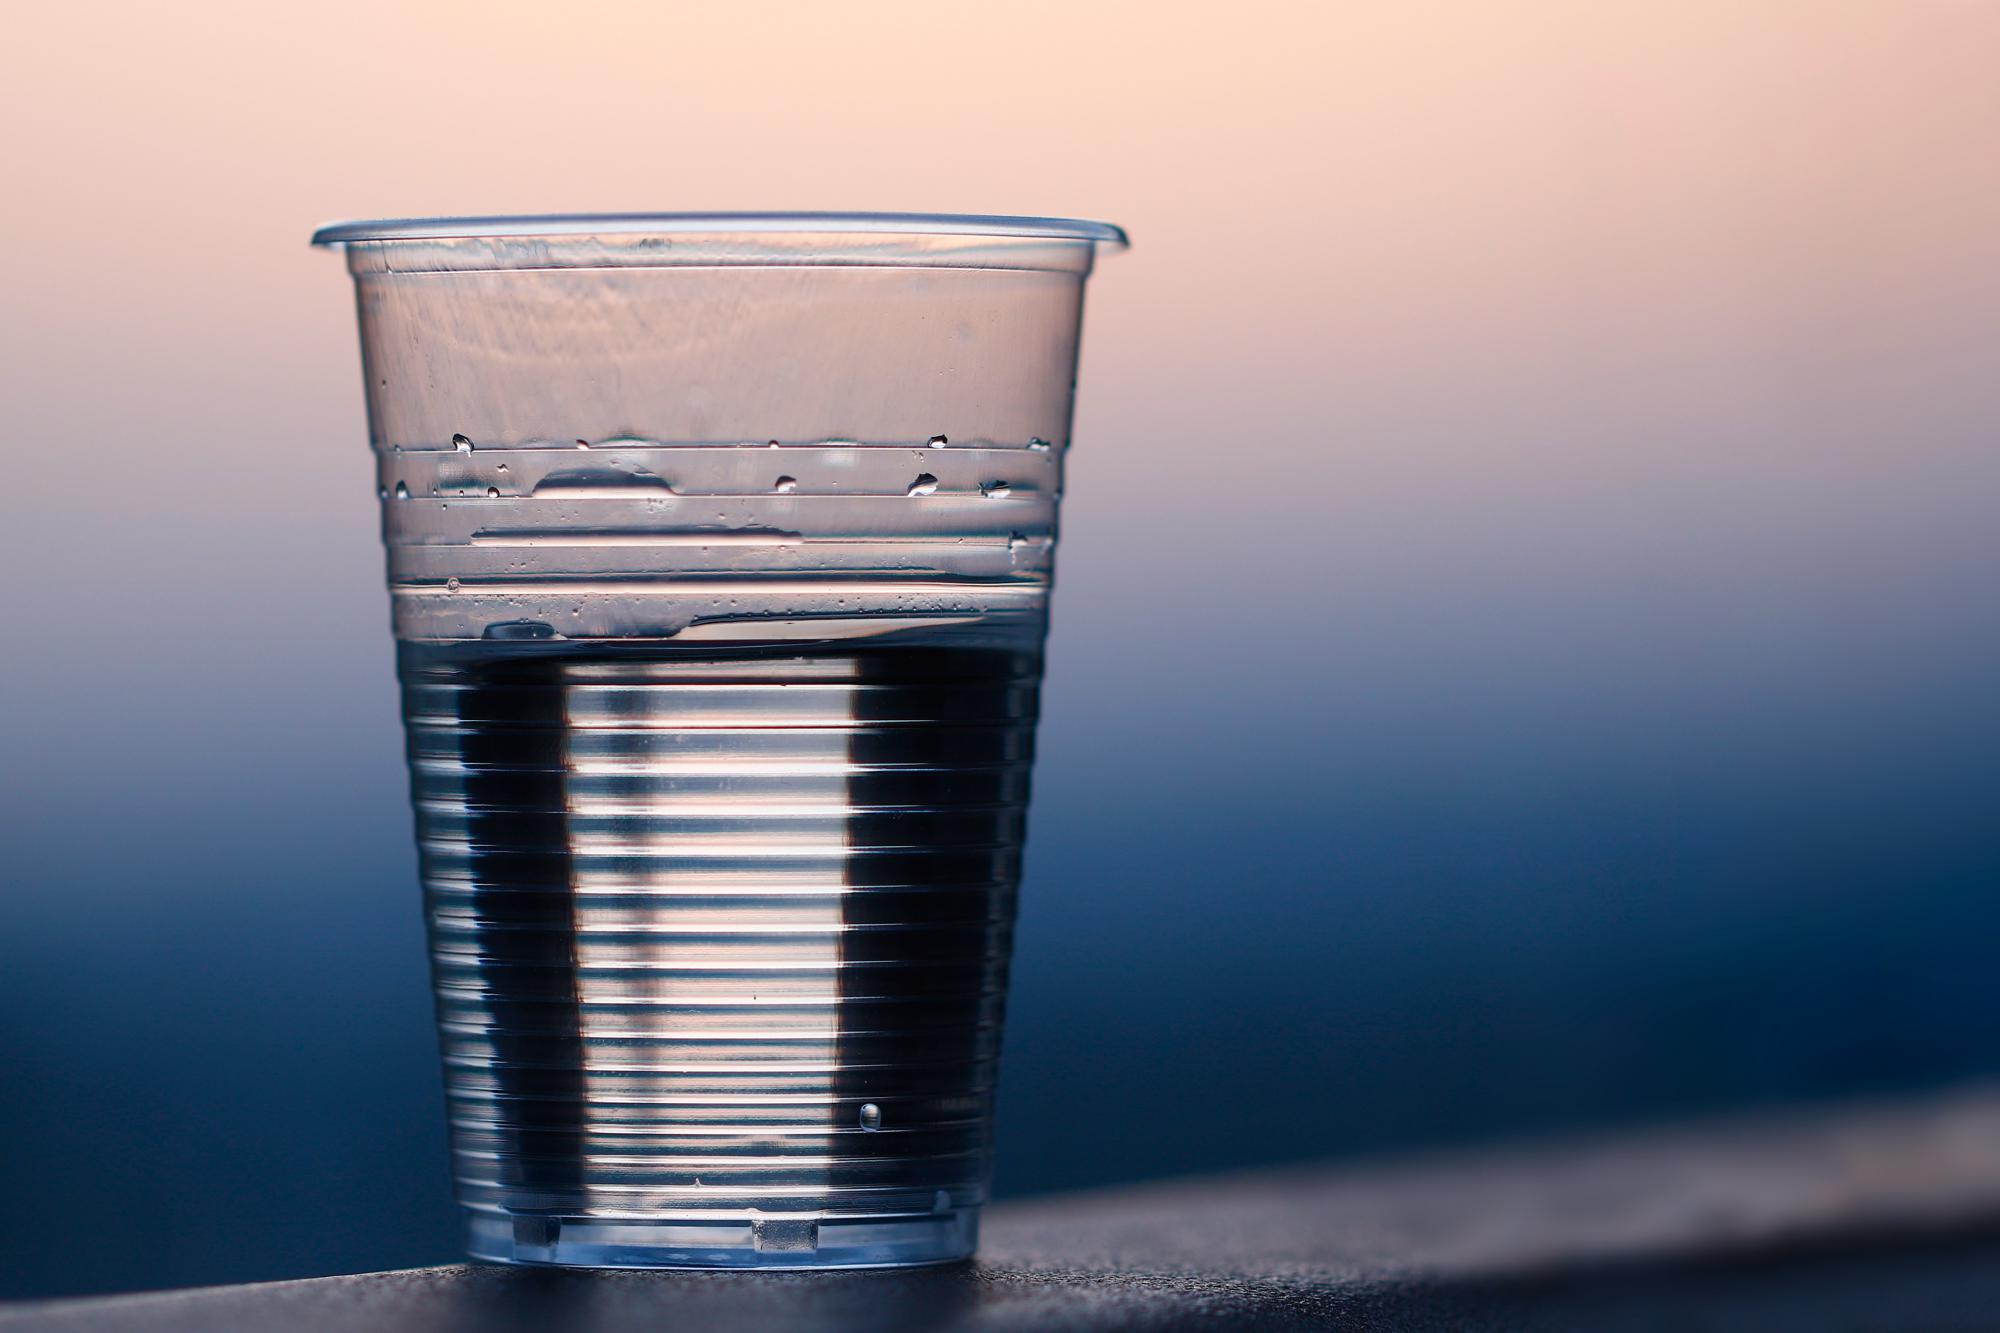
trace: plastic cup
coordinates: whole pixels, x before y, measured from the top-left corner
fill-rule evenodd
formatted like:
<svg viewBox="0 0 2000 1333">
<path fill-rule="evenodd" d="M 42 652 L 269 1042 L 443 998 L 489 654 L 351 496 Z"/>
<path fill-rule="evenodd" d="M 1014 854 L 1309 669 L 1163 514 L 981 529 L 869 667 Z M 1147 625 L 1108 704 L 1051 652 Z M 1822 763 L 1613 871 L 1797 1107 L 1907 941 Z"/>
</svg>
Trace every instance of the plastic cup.
<svg viewBox="0 0 2000 1333">
<path fill-rule="evenodd" d="M 1084 284 L 1097 249 L 1125 244 L 1115 227 L 1052 219 L 861 215 L 658 216 L 385 221 L 326 227 L 314 241 L 344 247 L 357 287 L 369 430 L 376 460 L 457 1189 L 474 1257 L 501 1262 L 599 1266 L 840 1267 L 938 1262 L 971 1254 L 990 1173 L 992 1108 Z"/>
</svg>

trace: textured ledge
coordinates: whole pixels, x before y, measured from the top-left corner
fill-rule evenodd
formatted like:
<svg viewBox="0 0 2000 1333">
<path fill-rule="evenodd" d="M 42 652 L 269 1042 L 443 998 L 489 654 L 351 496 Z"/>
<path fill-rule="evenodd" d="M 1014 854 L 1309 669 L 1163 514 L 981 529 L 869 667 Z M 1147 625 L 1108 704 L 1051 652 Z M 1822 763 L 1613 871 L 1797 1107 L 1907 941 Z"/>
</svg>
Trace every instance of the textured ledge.
<svg viewBox="0 0 2000 1333">
<path fill-rule="evenodd" d="M 2000 1315 L 2000 1090 L 1976 1089 L 1929 1099 L 1623 1136 L 1345 1167 L 1263 1172 L 1016 1203 L 992 1208 L 979 1263 L 890 1274 L 594 1274 L 455 1267 L 0 1308 L 0 1330 L 80 1333 L 271 1328 L 293 1333 L 461 1330 L 860 1329 L 1340 1328 L 1345 1329 L 1989 1329 Z"/>
</svg>

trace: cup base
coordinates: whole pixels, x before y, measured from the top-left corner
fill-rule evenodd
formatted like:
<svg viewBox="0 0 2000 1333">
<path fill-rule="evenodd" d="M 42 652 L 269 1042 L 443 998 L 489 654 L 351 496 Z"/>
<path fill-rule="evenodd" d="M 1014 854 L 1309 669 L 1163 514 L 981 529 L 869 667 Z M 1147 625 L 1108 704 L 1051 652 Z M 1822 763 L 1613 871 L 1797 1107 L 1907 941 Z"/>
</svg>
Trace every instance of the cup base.
<svg viewBox="0 0 2000 1333">
<path fill-rule="evenodd" d="M 467 1224 L 467 1251 L 476 1261 L 516 1265 L 625 1269 L 682 1268 L 782 1270 L 897 1267 L 944 1263 L 971 1257 L 977 1242 L 978 1208 L 964 1208 L 917 1217 L 907 1216 L 842 1218 L 775 1216 L 746 1220 L 697 1217 L 651 1221 L 474 1213 Z"/>
</svg>

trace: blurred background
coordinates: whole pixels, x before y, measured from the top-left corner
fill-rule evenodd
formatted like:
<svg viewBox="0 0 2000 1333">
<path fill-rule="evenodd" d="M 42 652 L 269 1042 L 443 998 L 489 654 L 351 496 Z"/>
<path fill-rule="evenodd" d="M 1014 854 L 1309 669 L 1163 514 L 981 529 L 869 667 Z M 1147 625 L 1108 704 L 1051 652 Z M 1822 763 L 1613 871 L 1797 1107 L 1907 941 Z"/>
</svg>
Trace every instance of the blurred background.
<svg viewBox="0 0 2000 1333">
<path fill-rule="evenodd" d="M 0 1172 L 0 1296 L 44 1296 L 448 1262 L 456 1248 L 349 281 L 305 236 L 332 217 L 577 210 L 824 208 L 1071 214 L 1125 224 L 1136 243 L 1093 279 L 1002 1101 L 999 1190 L 1014 1195 L 1286 1159 L 1353 1155 L 1934 1085 L 2000 1072 L 2000 597 L 2000 4 L 1921 0 L 1260 4 L 343 4 L 21 6 L 0 52 L 5 295 L 0 311 L 6 645 L 0 656 Z"/>
</svg>

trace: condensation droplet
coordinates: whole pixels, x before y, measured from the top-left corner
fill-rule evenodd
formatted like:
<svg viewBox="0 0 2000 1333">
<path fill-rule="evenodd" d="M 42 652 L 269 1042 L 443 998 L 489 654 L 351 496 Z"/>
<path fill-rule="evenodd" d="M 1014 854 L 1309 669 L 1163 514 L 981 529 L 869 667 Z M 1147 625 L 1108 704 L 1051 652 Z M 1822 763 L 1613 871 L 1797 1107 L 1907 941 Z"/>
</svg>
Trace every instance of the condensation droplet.
<svg viewBox="0 0 2000 1333">
<path fill-rule="evenodd" d="M 545 622 L 529 620 L 492 623 L 485 627 L 482 637 L 491 640 L 544 640 L 556 637 L 555 629 Z"/>
<path fill-rule="evenodd" d="M 406 500 L 410 498 L 410 492 L 406 483 L 399 480 L 396 484 L 394 490 L 395 498 L 399 500 Z"/>
<path fill-rule="evenodd" d="M 982 484 L 981 490 L 983 495 L 989 498 L 1008 498 L 1011 494 L 1011 487 L 1008 482 L 1001 480 L 997 480 Z"/>
<path fill-rule="evenodd" d="M 872 1132 L 880 1130 L 882 1123 L 882 1114 L 879 1105 L 872 1103 L 863 1103 L 859 1111 L 859 1123 L 862 1129 Z"/>
<path fill-rule="evenodd" d="M 497 472 L 501 474 L 505 474 L 509 471 L 507 464 L 503 463 L 497 464 Z"/>
<path fill-rule="evenodd" d="M 790 493 L 795 490 L 797 483 L 794 477 L 787 475 L 781 475 L 774 481 L 773 490 L 778 493 Z"/>
<path fill-rule="evenodd" d="M 949 443 L 947 435 L 939 434 L 929 437 L 927 442 L 929 447 L 935 449 L 941 449 L 947 447 Z"/>
<path fill-rule="evenodd" d="M 634 499 L 660 499 L 673 493 L 672 486 L 663 478 L 640 469 L 588 468 L 556 470 L 546 475 L 529 490 L 531 495 L 568 495 L 586 498 L 593 495 Z"/>
<path fill-rule="evenodd" d="M 780 448 L 780 443 L 777 439 L 772 439 L 767 442 L 767 448 L 774 449 Z"/>
<path fill-rule="evenodd" d="M 907 494 L 911 496 L 926 496 L 936 493 L 938 482 L 934 474 L 924 473 L 918 476 L 908 489 Z"/>
<path fill-rule="evenodd" d="M 446 581 L 446 586 L 449 591 L 455 592 L 460 590 L 461 582 L 457 577 L 451 577 Z"/>
<path fill-rule="evenodd" d="M 474 445 L 471 439 L 462 434 L 454 434 L 451 439 L 455 450 L 460 453 L 470 453 L 474 451 Z"/>
<path fill-rule="evenodd" d="M 496 499 L 501 497 L 501 491 L 495 486 L 489 486 L 487 493 L 488 498 L 492 498 Z"/>
<path fill-rule="evenodd" d="M 385 487 L 378 486 L 378 500 L 387 500 L 389 493 L 388 489 Z"/>
<path fill-rule="evenodd" d="M 580 450 L 588 450 L 590 447 L 586 440 L 580 438 L 575 440 L 575 447 Z"/>
<path fill-rule="evenodd" d="M 1039 437 L 1032 437 L 1029 442 L 1029 449 L 1039 452 L 1045 452 L 1049 451 L 1051 447 L 1049 442 Z"/>
</svg>

